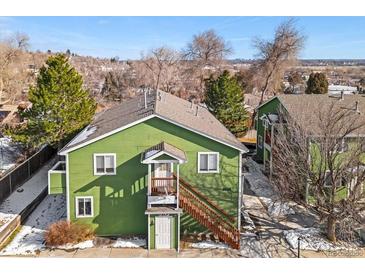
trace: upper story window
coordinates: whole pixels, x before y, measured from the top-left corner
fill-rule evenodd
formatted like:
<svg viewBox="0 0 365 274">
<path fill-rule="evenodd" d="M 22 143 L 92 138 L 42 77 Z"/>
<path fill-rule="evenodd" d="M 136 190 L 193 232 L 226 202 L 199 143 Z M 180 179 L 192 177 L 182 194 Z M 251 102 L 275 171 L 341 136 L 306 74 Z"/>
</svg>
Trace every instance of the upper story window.
<svg viewBox="0 0 365 274">
<path fill-rule="evenodd" d="M 199 152 L 198 155 L 198 172 L 201 173 L 218 173 L 219 171 L 219 153 L 217 152 Z"/>
<path fill-rule="evenodd" d="M 94 175 L 115 175 L 116 173 L 116 155 L 114 154 L 94 154 Z"/>
<path fill-rule="evenodd" d="M 93 217 L 93 197 L 76 197 L 76 216 L 77 218 L 86 217 Z"/>
</svg>

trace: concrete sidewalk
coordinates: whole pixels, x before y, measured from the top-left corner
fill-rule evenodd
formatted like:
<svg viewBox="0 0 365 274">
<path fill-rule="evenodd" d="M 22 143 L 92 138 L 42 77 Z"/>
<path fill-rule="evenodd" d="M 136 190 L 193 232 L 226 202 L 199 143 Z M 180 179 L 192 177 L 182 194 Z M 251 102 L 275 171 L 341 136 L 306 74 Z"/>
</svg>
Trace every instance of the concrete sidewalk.
<svg viewBox="0 0 365 274">
<path fill-rule="evenodd" d="M 99 248 L 91 248 L 80 250 L 67 251 L 63 250 L 48 250 L 40 252 L 36 257 L 51 257 L 55 258 L 59 257 L 64 258 L 237 258 L 241 257 L 238 251 L 233 250 L 229 249 L 182 249 L 179 253 L 174 250 L 152 250 L 148 251 L 147 249 L 139 248 L 111 248 L 101 247 Z"/>
<path fill-rule="evenodd" d="M 90 248 L 82 250 L 64 251 L 66 250 L 48 250 L 40 252 L 36 257 L 47 258 L 241 258 L 258 257 L 256 256 L 249 256 L 241 255 L 239 251 L 228 249 L 183 249 L 178 253 L 174 250 L 154 250 L 148 251 L 147 249 L 139 248 L 106 248 L 101 247 L 97 248 Z M 365 249 L 353 251 L 332 252 L 301 251 L 301 258 L 365 258 Z M 294 251 L 288 252 L 289 251 L 279 245 L 276 247 L 275 258 L 296 258 L 298 254 Z M 252 248 L 252 246 L 246 246 L 247 251 Z M 255 253 L 249 253 L 252 255 Z"/>
</svg>

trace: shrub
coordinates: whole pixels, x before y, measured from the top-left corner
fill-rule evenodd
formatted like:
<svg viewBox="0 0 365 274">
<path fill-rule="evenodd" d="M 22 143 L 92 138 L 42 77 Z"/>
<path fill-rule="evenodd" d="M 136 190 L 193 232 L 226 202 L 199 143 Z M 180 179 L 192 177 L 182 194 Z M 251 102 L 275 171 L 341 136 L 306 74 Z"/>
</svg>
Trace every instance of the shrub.
<svg viewBox="0 0 365 274">
<path fill-rule="evenodd" d="M 88 226 L 84 224 L 73 223 L 68 221 L 63 220 L 50 225 L 48 230 L 45 234 L 45 241 L 48 246 L 55 246 L 67 244 L 75 244 L 84 241 L 92 239 L 94 236 L 93 230 Z"/>
</svg>

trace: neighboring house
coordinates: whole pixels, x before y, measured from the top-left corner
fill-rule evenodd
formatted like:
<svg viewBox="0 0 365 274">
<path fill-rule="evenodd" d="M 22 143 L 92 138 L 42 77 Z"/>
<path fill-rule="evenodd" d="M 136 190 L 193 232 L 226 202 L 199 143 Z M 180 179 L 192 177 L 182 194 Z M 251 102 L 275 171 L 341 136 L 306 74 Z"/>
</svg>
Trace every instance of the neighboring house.
<svg viewBox="0 0 365 274">
<path fill-rule="evenodd" d="M 334 102 L 339 103 L 337 107 L 351 109 L 355 115 L 360 115 L 360 121 L 365 121 L 365 97 L 362 95 L 345 95 L 342 93 L 338 96 L 333 96 L 326 94 L 321 95 L 317 94 L 283 95 L 276 96 L 260 105 L 257 109 L 256 124 L 257 133 L 256 154 L 257 161 L 263 164 L 264 169 L 270 178 L 273 172 L 272 161 L 273 161 L 272 146 L 276 137 L 275 132 L 275 125 L 280 122 L 279 116 L 282 110 L 296 121 L 300 121 L 302 127 L 310 130 L 308 132 L 315 133 L 311 137 L 316 138 L 315 132 L 322 132 L 316 127 L 320 126 L 317 109 L 326 109 Z M 356 138 L 365 136 L 365 129 L 363 125 L 359 130 L 356 136 L 348 136 L 342 140 L 342 144 L 340 148 L 341 152 L 346 152 L 349 146 Z M 313 153 L 316 149 L 316 144 L 310 142 Z M 311 155 L 312 161 L 315 161 L 314 155 Z"/>
<path fill-rule="evenodd" d="M 241 195 L 241 156 L 248 151 L 207 109 L 162 91 L 149 91 L 97 115 L 93 121 L 58 153 L 65 156 L 65 162 L 59 162 L 49 172 L 49 194 L 65 194 L 67 198 L 67 219 L 73 221 L 91 225 L 95 230 L 96 235 L 105 236 L 141 235 L 147 236 L 149 249 L 172 248 L 179 249 L 179 241 L 181 233 L 210 231 L 232 247 L 239 248 L 239 242 Z"/>
</svg>

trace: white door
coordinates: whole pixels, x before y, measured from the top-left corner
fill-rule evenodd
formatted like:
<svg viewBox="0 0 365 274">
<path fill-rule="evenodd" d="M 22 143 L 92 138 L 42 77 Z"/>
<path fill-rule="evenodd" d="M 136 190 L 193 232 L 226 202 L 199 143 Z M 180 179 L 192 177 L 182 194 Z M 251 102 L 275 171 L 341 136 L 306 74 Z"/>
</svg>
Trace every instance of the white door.
<svg viewBox="0 0 365 274">
<path fill-rule="evenodd" d="M 170 241 L 171 243 L 171 221 L 170 223 L 171 218 L 167 216 L 156 216 L 155 219 L 155 237 L 156 249 L 167 249 L 171 248 Z"/>
</svg>

